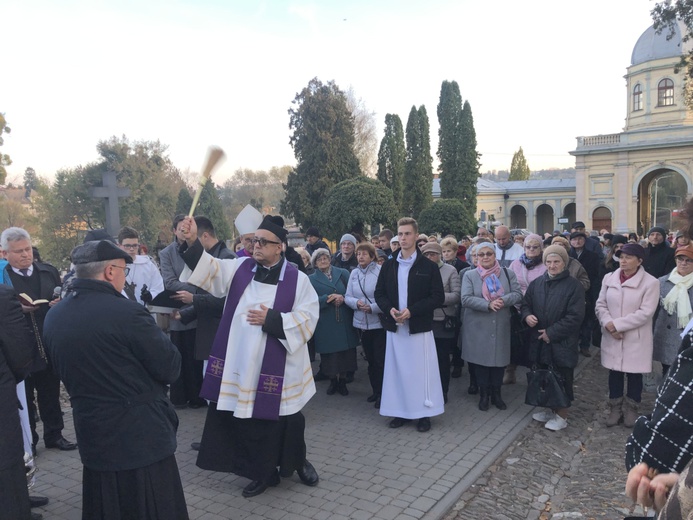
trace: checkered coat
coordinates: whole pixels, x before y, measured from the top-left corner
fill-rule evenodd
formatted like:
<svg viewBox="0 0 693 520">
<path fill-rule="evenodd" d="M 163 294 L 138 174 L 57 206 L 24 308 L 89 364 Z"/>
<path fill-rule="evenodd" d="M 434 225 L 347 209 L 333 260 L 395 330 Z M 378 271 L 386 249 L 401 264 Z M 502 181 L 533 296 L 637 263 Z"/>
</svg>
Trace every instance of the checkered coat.
<svg viewBox="0 0 693 520">
<path fill-rule="evenodd" d="M 652 414 L 648 416 L 642 416 L 637 420 L 632 433 L 627 440 L 625 462 L 628 470 L 640 462 L 645 462 L 648 466 L 656 468 L 661 472 L 681 472 L 693 458 L 693 330 L 684 337 L 677 359 L 670 368 L 665 382 L 661 385 Z"/>
</svg>

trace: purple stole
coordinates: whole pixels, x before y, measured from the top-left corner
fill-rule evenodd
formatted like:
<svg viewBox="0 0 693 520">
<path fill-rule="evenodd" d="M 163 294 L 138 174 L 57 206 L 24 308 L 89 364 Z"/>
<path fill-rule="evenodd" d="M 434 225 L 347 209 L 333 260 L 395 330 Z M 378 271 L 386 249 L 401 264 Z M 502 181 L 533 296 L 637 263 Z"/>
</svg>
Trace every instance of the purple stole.
<svg viewBox="0 0 693 520">
<path fill-rule="evenodd" d="M 240 299 L 248 285 L 253 279 L 256 262 L 250 259 L 242 262 L 235 274 L 227 296 L 225 309 L 213 343 L 206 372 L 201 389 L 200 396 L 211 401 L 218 402 L 231 325 Z M 278 338 L 268 334 L 260 374 L 252 417 L 257 419 L 278 420 L 283 386 L 286 357 L 287 351 Z M 283 313 L 290 312 L 294 304 L 298 278 L 298 270 L 285 259 L 284 276 L 278 283 L 273 309 Z"/>
</svg>

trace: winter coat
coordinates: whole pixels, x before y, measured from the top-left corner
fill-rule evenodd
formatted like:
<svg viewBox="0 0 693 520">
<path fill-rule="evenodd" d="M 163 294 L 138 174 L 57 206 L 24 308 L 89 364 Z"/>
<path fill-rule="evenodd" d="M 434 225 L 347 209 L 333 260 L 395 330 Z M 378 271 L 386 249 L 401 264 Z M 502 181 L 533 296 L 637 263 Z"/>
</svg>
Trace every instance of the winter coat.
<svg viewBox="0 0 693 520">
<path fill-rule="evenodd" d="M 536 362 L 567 368 L 574 368 L 578 362 L 578 350 L 579 330 L 585 314 L 585 294 L 582 285 L 565 270 L 551 279 L 547 273 L 531 282 L 524 296 L 521 309 L 523 323 L 528 315 L 535 315 L 539 322 L 530 332 L 529 361 Z M 538 339 L 539 331 L 545 329 L 550 340 L 548 344 Z"/>
<path fill-rule="evenodd" d="M 374 294 L 378 278 L 381 268 L 376 262 L 372 262 L 363 269 L 359 266 L 351 272 L 345 297 L 346 304 L 354 311 L 353 324 L 355 328 L 363 330 L 382 329 L 379 314 L 382 312 L 376 303 Z M 357 304 L 359 300 L 371 306 L 371 312 L 369 313 L 359 310 Z"/>
<path fill-rule="evenodd" d="M 578 260 L 585 270 L 589 278 L 590 286 L 588 290 L 586 290 L 586 301 L 593 306 L 599 294 L 599 286 L 600 258 L 595 251 L 594 252 L 585 247 L 578 257 L 577 251 L 571 247 L 569 254 L 570 257 Z"/>
<path fill-rule="evenodd" d="M 581 284 L 586 293 L 590 289 L 591 285 L 589 276 L 584 268 L 580 262 L 574 258 L 569 257 L 567 269 L 570 275 L 578 280 Z"/>
<path fill-rule="evenodd" d="M 409 322 L 409 329 L 411 334 L 431 331 L 433 326 L 433 317 L 434 309 L 443 305 L 445 300 L 445 296 L 440 271 L 437 264 L 425 257 L 417 247 L 416 258 L 409 272 L 407 288 L 407 308 L 411 315 Z M 394 308 L 399 308 L 398 270 L 399 266 L 398 257 L 400 253 L 396 252 L 396 256 L 386 261 L 381 267 L 381 272 L 376 287 L 375 295 L 376 301 L 383 314 L 383 327 L 388 331 L 397 332 L 397 324 L 389 312 Z"/>
<path fill-rule="evenodd" d="M 323 248 L 324 249 L 330 250 L 329 246 L 323 241 L 325 240 L 320 239 L 314 244 L 307 243 L 304 247 L 305 250 L 312 256 L 312 255 L 315 250 Z"/>
<path fill-rule="evenodd" d="M 457 320 L 459 316 L 459 307 L 461 283 L 459 275 L 453 266 L 445 263 L 439 266 L 443 283 L 445 298 L 443 307 L 434 309 L 433 333 L 435 338 L 454 338 L 457 333 L 457 326 L 445 329 L 445 324 L 446 316 L 454 317 Z"/>
<path fill-rule="evenodd" d="M 657 245 L 649 244 L 646 250 L 646 257 L 642 264 L 646 272 L 655 278 L 659 278 L 668 274 L 676 267 L 675 258 L 675 249 L 671 247 L 667 240 Z"/>
<path fill-rule="evenodd" d="M 522 293 L 515 272 L 502 268 L 499 278 L 505 292 L 502 298 L 505 306 L 495 313 L 488 308 L 489 303 L 482 295 L 482 279 L 477 269 L 472 268 L 465 272 L 461 285 L 462 329 L 462 358 L 469 362 L 489 367 L 503 367 L 510 363 L 510 306 L 517 304 L 522 300 Z"/>
<path fill-rule="evenodd" d="M 652 369 L 653 339 L 652 322 L 659 301 L 659 281 L 639 268 L 636 274 L 621 284 L 620 278 L 621 268 L 605 276 L 596 305 L 596 313 L 602 329 L 601 360 L 603 366 L 609 369 L 629 373 L 649 373 Z M 603 327 L 613 320 L 616 330 L 624 335 L 622 339 L 616 339 Z"/>
<path fill-rule="evenodd" d="M 167 395 L 167 386 L 179 377 L 182 356 L 145 307 L 121 295 L 109 282 L 87 279 L 76 279 L 73 284 L 73 292 L 49 311 L 45 321 L 45 342 L 54 366 L 70 396 L 78 445 L 82 463 L 92 471 L 121 471 L 145 467 L 172 455 L 176 448 L 177 415 Z"/>
<path fill-rule="evenodd" d="M 331 259 L 331 265 L 339 268 L 344 269 L 350 272 L 355 269 L 358 265 L 356 254 L 352 254 L 348 260 L 343 260 L 341 252 L 337 252 Z"/>
<path fill-rule="evenodd" d="M 681 345 L 681 337 L 682 329 L 678 327 L 678 315 L 676 311 L 671 315 L 664 309 L 661 303 L 664 299 L 675 286 L 669 280 L 671 273 L 659 278 L 660 292 L 660 305 L 654 319 L 654 335 L 653 360 L 670 366 L 675 360 Z M 688 289 L 689 301 L 693 302 L 693 287 Z"/>
<path fill-rule="evenodd" d="M 326 354 L 339 352 L 354 348 L 358 343 L 358 338 L 353 327 L 353 310 L 346 304 L 337 307 L 332 303 L 327 303 L 328 296 L 335 293 L 345 296 L 349 279 L 349 274 L 347 270 L 332 266 L 332 281 L 322 271 L 316 270 L 309 279 L 318 296 L 320 307 L 320 314 L 313 338 L 315 342 L 316 352 Z"/>
</svg>

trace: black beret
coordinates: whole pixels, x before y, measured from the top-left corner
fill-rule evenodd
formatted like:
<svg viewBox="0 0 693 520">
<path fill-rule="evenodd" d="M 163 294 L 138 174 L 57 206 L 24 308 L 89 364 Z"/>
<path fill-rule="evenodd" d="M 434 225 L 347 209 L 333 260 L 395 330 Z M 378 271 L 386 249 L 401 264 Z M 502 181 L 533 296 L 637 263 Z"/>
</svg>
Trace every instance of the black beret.
<svg viewBox="0 0 693 520">
<path fill-rule="evenodd" d="M 119 259 L 123 259 L 128 263 L 132 263 L 132 257 L 113 243 L 107 240 L 90 241 L 78 246 L 72 251 L 71 256 L 72 263 L 76 265 Z"/>
</svg>

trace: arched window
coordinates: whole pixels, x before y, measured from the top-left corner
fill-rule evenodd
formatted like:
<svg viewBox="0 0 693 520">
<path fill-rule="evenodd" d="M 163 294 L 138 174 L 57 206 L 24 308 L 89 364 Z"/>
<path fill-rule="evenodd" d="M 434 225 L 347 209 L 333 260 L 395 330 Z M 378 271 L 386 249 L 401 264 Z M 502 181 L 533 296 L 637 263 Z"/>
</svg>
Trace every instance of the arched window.
<svg viewBox="0 0 693 520">
<path fill-rule="evenodd" d="M 674 104 L 674 82 L 670 79 L 664 79 L 659 82 L 658 87 L 658 106 L 670 106 Z"/>
<path fill-rule="evenodd" d="M 643 94 L 641 85 L 639 83 L 634 86 L 633 92 L 633 105 L 632 111 L 639 111 L 643 109 L 642 102 L 643 98 Z"/>
</svg>

